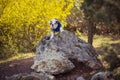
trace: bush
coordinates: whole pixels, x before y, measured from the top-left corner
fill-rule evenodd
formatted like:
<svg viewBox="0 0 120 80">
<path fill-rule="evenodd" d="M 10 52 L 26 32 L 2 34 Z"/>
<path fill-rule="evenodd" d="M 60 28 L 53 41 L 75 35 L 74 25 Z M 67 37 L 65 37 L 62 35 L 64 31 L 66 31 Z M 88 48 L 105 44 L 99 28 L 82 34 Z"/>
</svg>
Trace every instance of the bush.
<svg viewBox="0 0 120 80">
<path fill-rule="evenodd" d="M 7 43 L 5 44 L 1 44 L 0 49 L 0 59 L 7 58 L 14 55 L 18 53 L 18 48 L 13 44 Z"/>
<path fill-rule="evenodd" d="M 110 67 L 109 66 L 109 70 L 113 71 L 114 69 L 120 66 L 119 62 L 120 64 L 120 59 L 118 58 L 116 53 L 114 49 L 113 48 L 110 48 L 106 49 L 108 54 L 104 57 L 104 60 L 108 63 Z"/>
</svg>

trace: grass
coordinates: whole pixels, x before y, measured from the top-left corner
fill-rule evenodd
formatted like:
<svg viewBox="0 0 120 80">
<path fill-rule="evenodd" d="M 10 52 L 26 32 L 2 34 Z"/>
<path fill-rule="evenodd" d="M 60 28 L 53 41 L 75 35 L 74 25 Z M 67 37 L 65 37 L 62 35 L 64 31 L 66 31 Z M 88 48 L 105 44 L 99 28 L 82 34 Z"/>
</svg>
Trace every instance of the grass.
<svg viewBox="0 0 120 80">
<path fill-rule="evenodd" d="M 99 35 L 101 36 L 95 35 L 94 37 L 93 46 L 96 48 L 104 46 L 110 44 L 115 44 L 120 43 L 120 39 L 118 39 L 114 40 L 113 36 L 105 36 Z"/>
<path fill-rule="evenodd" d="M 32 57 L 36 54 L 32 53 L 20 53 L 16 55 L 6 59 L 0 60 L 0 64 L 3 63 L 14 60 L 23 59 Z"/>
<path fill-rule="evenodd" d="M 93 45 L 96 49 L 97 48 L 110 44 L 115 44 L 120 43 L 120 38 L 119 38 L 116 36 L 110 36 L 106 35 L 108 36 L 98 35 L 94 35 L 93 40 Z M 81 34 L 83 33 L 76 32 L 76 35 L 81 39 L 82 39 L 87 42 L 87 35 L 85 34 Z"/>
</svg>

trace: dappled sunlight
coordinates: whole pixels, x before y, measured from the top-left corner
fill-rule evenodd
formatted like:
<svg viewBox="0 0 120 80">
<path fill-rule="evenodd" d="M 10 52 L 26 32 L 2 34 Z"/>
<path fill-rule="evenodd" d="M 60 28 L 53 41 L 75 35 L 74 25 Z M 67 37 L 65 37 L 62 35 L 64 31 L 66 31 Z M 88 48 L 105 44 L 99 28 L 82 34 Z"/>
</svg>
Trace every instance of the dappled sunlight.
<svg viewBox="0 0 120 80">
<path fill-rule="evenodd" d="M 100 35 L 95 35 L 93 39 L 93 45 L 96 49 L 97 48 L 105 46 L 108 46 L 112 44 L 120 44 L 120 38 L 119 37 L 115 37 L 118 39 L 116 39 L 112 36 L 106 35 L 108 36 Z M 76 32 L 76 35 L 81 39 L 85 40 L 87 43 L 87 35 L 79 32 Z"/>
<path fill-rule="evenodd" d="M 18 54 L 13 56 L 9 58 L 0 60 L 0 64 L 3 63 L 10 61 L 22 59 L 31 58 L 29 57 L 34 57 L 35 55 L 35 53 L 20 53 Z"/>
</svg>

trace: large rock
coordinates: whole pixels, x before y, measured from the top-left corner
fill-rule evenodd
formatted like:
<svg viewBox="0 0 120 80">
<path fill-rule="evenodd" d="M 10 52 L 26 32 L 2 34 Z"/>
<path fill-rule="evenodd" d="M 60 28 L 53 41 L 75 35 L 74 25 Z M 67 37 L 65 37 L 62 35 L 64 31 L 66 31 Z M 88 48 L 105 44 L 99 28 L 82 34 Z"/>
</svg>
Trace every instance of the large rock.
<svg viewBox="0 0 120 80">
<path fill-rule="evenodd" d="M 73 59 L 77 60 L 77 61 L 85 63 L 85 64 L 94 69 L 97 69 L 101 67 L 101 63 L 98 61 L 97 57 L 97 53 L 96 53 L 94 48 L 89 44 L 80 39 L 72 33 L 68 31 L 64 30 L 66 31 L 61 32 L 54 36 L 54 38 L 50 39 L 49 40 L 50 36 L 47 36 L 42 39 L 39 44 L 37 48 L 36 49 L 37 56 L 34 59 L 34 66 L 33 64 L 32 69 L 34 69 L 39 72 L 46 72 L 54 74 L 62 73 L 67 71 L 73 68 L 74 68 L 74 63 L 72 64 L 70 60 Z M 58 66 L 59 65 L 61 66 Z"/>
</svg>

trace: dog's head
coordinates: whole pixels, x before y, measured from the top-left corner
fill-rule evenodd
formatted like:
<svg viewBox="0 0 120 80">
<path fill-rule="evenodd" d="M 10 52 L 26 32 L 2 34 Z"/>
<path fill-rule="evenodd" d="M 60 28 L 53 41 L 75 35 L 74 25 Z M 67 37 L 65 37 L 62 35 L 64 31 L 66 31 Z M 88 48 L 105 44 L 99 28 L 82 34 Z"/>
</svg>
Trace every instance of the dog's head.
<svg viewBox="0 0 120 80">
<path fill-rule="evenodd" d="M 51 28 L 53 29 L 57 28 L 59 20 L 58 22 L 58 20 L 54 18 L 55 19 L 50 20 L 49 23 Z"/>
</svg>

